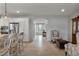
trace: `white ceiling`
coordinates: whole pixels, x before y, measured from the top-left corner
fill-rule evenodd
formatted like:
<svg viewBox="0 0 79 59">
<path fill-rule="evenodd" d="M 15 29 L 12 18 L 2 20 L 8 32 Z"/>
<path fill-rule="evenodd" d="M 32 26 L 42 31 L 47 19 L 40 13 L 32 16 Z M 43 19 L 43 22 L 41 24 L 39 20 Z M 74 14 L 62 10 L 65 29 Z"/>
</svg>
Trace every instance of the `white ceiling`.
<svg viewBox="0 0 79 59">
<path fill-rule="evenodd" d="M 34 15 L 39 15 L 37 16 L 42 15 L 68 15 L 69 16 L 79 11 L 79 4 L 77 3 L 7 3 L 7 12 L 8 16 L 21 16 Z M 4 13 L 4 4 L 0 3 L 0 15 L 3 15 Z M 65 9 L 65 12 L 63 13 L 62 14 L 61 9 Z M 18 15 L 16 12 L 18 9 L 20 12 Z"/>
</svg>

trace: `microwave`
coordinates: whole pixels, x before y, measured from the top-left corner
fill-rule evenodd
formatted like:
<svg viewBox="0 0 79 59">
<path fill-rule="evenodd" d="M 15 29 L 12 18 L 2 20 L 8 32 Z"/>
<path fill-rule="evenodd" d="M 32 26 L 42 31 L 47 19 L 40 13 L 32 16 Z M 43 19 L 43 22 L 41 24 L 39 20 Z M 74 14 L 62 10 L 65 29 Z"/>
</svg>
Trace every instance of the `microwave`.
<svg viewBox="0 0 79 59">
<path fill-rule="evenodd" d="M 9 30 L 8 26 L 1 26 L 1 34 L 8 34 Z"/>
</svg>

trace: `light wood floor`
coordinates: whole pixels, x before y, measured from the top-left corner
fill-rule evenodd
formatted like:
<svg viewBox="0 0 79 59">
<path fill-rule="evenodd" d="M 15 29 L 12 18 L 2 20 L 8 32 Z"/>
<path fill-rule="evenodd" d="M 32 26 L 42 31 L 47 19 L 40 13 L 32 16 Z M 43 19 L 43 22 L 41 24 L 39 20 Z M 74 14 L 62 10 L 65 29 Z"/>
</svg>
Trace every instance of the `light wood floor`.
<svg viewBox="0 0 79 59">
<path fill-rule="evenodd" d="M 40 40 L 36 39 L 35 41 L 28 43 L 24 43 L 24 49 L 22 53 L 22 56 L 64 56 L 65 54 L 64 50 L 63 49 L 59 49 L 56 45 L 57 44 L 53 44 L 49 42 L 45 39 L 41 40 L 43 39 Z"/>
</svg>

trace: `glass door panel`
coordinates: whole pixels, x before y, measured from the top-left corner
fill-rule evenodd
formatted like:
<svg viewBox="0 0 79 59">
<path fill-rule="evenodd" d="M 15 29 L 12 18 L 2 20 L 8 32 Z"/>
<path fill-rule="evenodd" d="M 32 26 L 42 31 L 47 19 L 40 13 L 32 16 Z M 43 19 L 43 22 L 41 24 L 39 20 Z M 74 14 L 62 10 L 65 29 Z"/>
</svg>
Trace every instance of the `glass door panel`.
<svg viewBox="0 0 79 59">
<path fill-rule="evenodd" d="M 76 33 L 76 22 L 73 22 L 73 33 Z"/>
<path fill-rule="evenodd" d="M 35 31 L 36 33 L 34 34 L 38 35 L 42 35 L 43 30 L 44 28 L 43 29 L 43 24 L 36 24 L 35 27 Z"/>
</svg>

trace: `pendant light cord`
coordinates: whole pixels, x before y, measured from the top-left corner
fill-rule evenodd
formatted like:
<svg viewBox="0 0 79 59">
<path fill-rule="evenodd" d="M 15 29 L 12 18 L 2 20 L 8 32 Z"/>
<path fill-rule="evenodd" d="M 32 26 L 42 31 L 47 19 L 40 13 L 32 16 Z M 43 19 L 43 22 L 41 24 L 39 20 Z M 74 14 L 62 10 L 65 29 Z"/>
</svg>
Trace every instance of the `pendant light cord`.
<svg viewBox="0 0 79 59">
<path fill-rule="evenodd" d="M 5 16 L 7 16 L 6 4 L 5 2 Z"/>
</svg>

